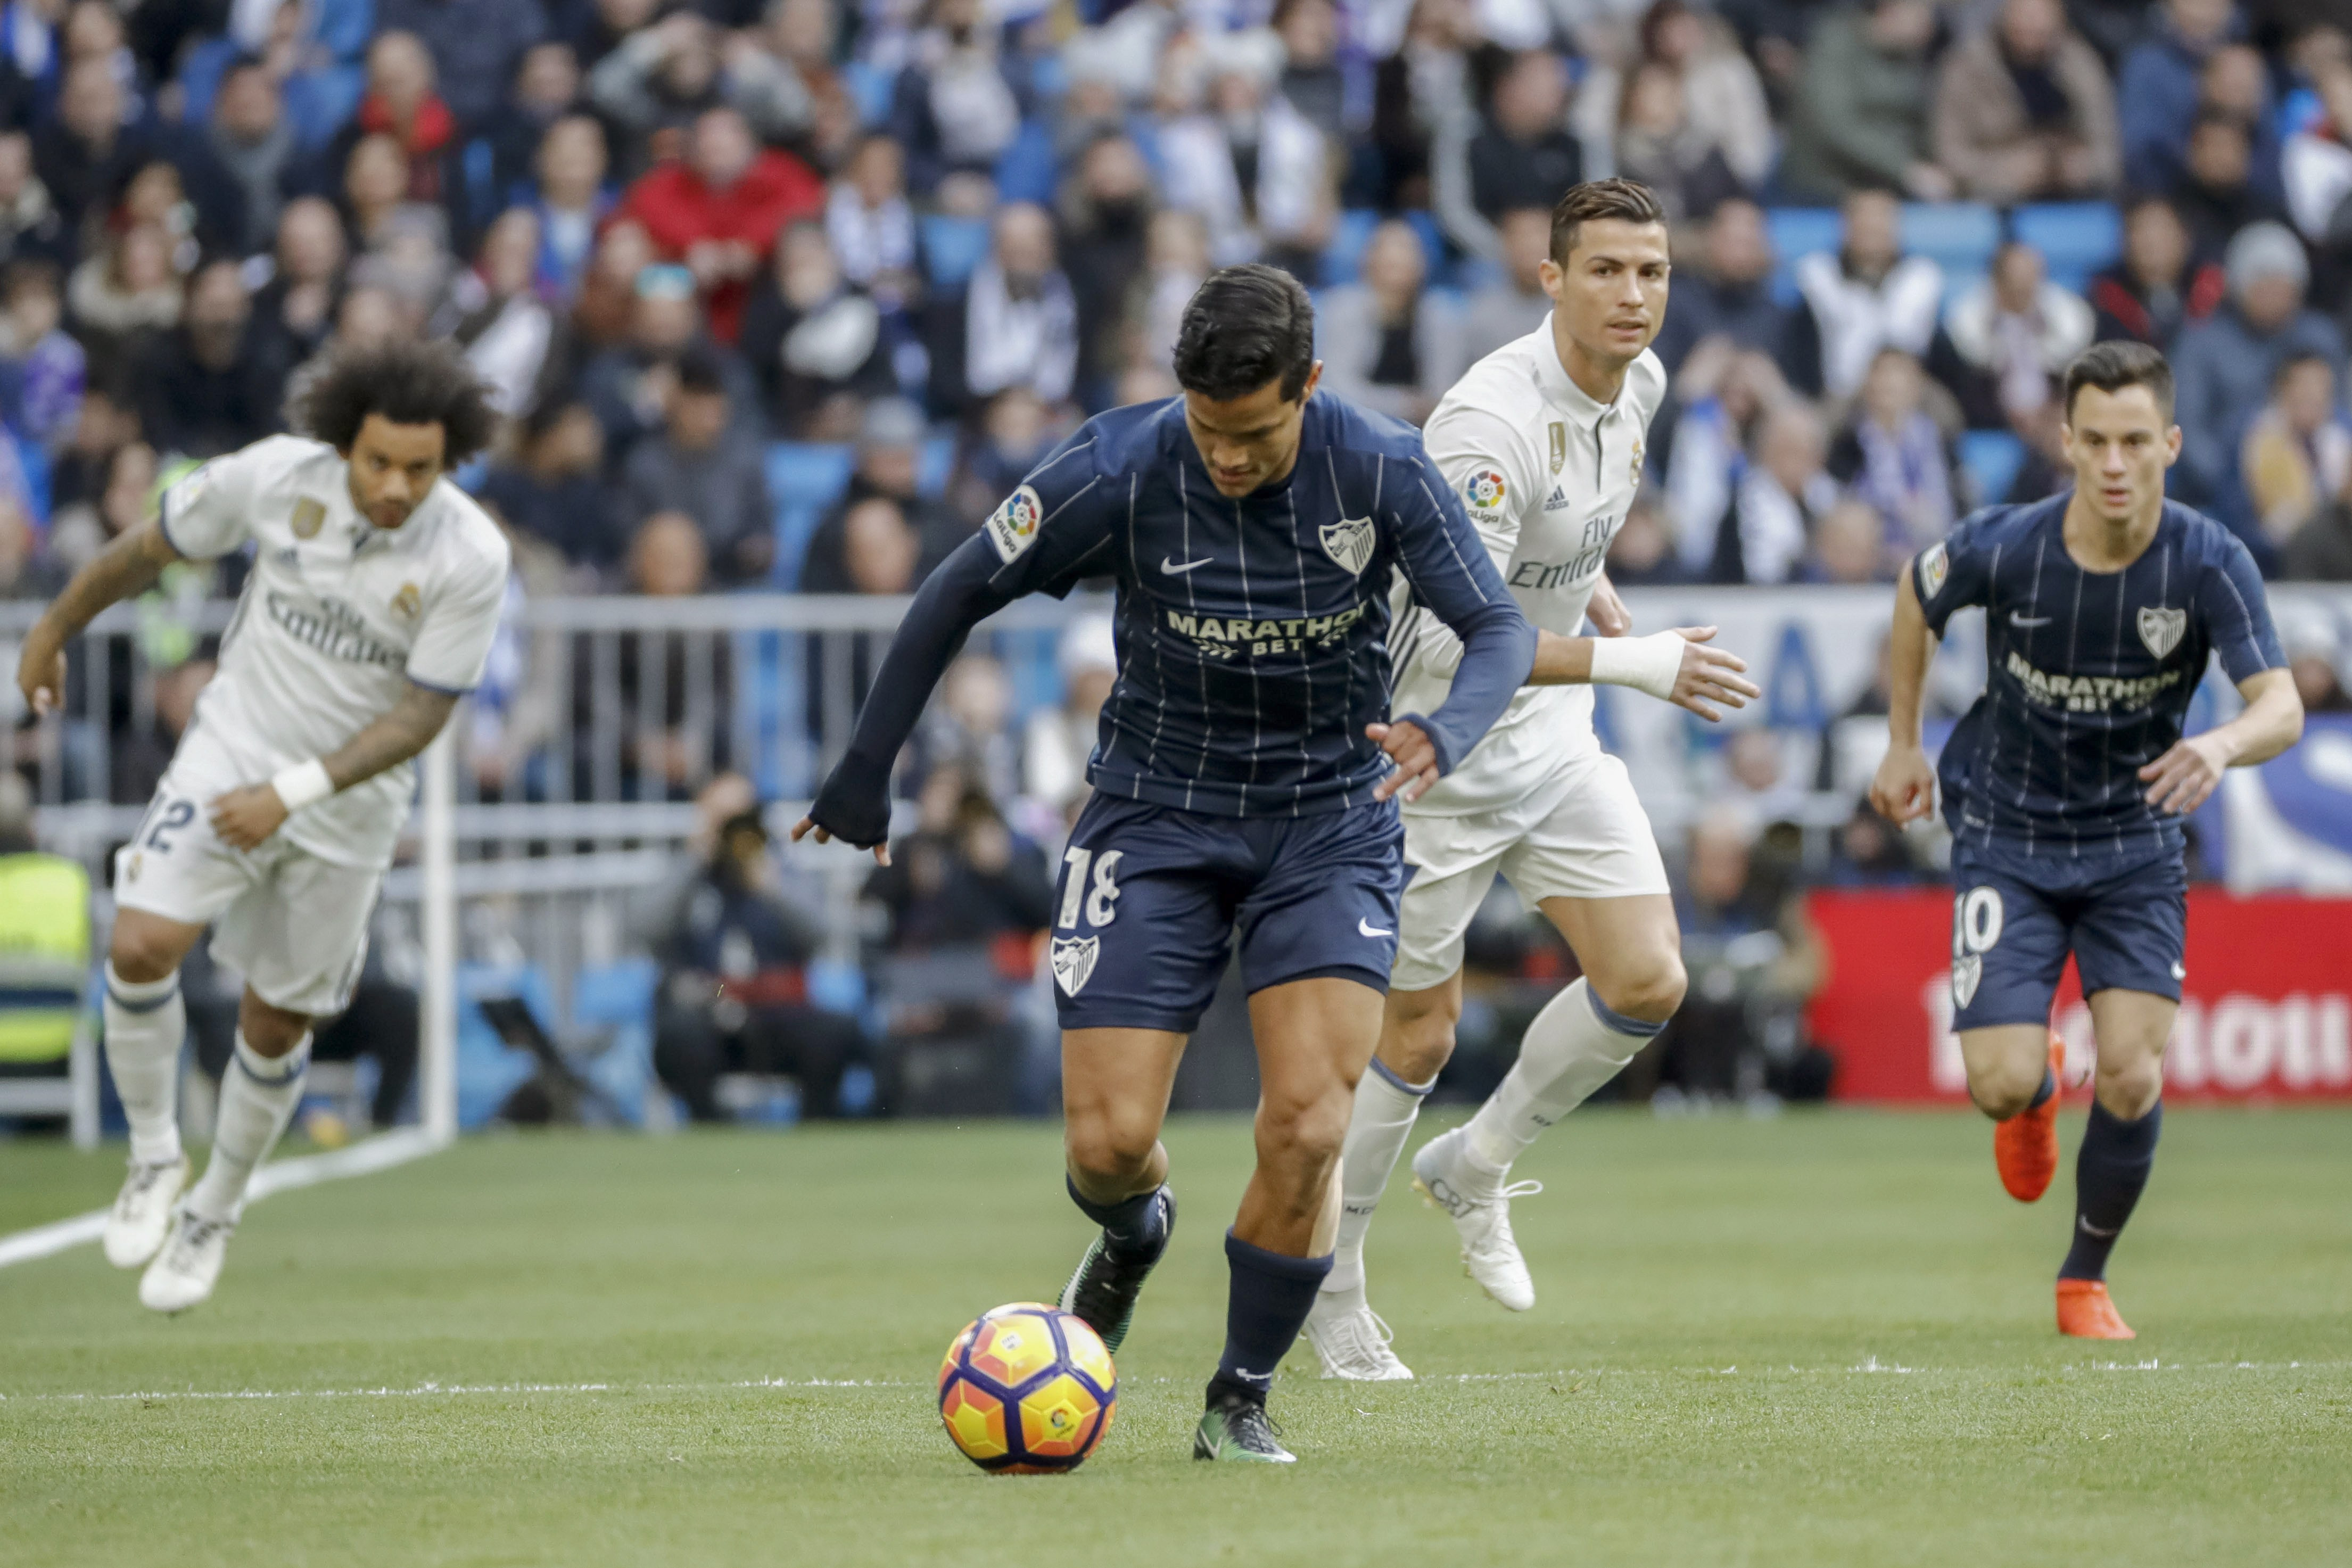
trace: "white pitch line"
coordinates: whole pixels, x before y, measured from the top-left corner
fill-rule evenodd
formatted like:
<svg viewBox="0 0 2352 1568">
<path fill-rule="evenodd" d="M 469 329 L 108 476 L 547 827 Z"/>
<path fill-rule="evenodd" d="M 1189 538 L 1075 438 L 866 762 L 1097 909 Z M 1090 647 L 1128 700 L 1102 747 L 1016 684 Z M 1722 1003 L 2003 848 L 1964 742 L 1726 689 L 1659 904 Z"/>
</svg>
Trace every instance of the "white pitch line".
<svg viewBox="0 0 2352 1568">
<path fill-rule="evenodd" d="M 388 1169 L 436 1152 L 446 1143 L 420 1129 L 407 1128 L 383 1133 L 340 1150 L 270 1163 L 256 1173 L 248 1192 L 248 1201 L 329 1181 Z M 101 1209 L 0 1237 L 0 1268 L 40 1258 L 100 1238 L 109 1211 Z"/>
</svg>

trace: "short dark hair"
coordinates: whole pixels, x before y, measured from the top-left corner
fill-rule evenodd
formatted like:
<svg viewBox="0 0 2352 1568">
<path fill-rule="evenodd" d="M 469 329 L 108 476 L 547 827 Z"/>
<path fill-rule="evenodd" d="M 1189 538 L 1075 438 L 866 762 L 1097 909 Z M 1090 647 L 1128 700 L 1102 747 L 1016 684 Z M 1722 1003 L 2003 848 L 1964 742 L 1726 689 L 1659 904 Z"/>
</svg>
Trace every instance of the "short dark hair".
<svg viewBox="0 0 2352 1568">
<path fill-rule="evenodd" d="M 724 396 L 728 390 L 721 365 L 715 354 L 699 345 L 690 348 L 679 357 L 677 367 L 677 384 L 680 391 L 689 394 Z"/>
<path fill-rule="evenodd" d="M 485 386 L 470 365 L 446 342 L 397 340 L 379 345 L 337 351 L 316 378 L 299 392 L 289 413 L 293 426 L 347 453 L 370 414 L 401 425 L 440 424 L 445 433 L 444 467 L 455 468 L 488 447 L 495 433 L 496 416 L 487 402 Z"/>
<path fill-rule="evenodd" d="M 1221 403 L 1244 396 L 1278 378 L 1284 401 L 1300 399 L 1314 363 L 1314 310 L 1307 290 L 1292 275 L 1265 264 L 1252 263 L 1222 268 L 1209 277 L 1193 294 L 1183 313 L 1172 365 L 1180 386 Z"/>
<path fill-rule="evenodd" d="M 2095 343 L 2082 353 L 2068 365 L 2063 381 L 2063 411 L 2070 424 L 2078 392 L 2084 387 L 2094 387 L 2112 395 L 2135 384 L 2148 387 L 2168 424 L 2171 420 L 2174 404 L 2174 375 L 2164 355 L 2152 345 L 2129 340 L 2109 340 Z"/>
<path fill-rule="evenodd" d="M 1550 257 L 1555 263 L 1564 267 L 1572 253 L 1585 221 L 1611 219 L 1640 224 L 1664 224 L 1665 212 L 1654 194 L 1638 182 L 1614 177 L 1573 184 L 1556 204 L 1551 214 Z"/>
</svg>

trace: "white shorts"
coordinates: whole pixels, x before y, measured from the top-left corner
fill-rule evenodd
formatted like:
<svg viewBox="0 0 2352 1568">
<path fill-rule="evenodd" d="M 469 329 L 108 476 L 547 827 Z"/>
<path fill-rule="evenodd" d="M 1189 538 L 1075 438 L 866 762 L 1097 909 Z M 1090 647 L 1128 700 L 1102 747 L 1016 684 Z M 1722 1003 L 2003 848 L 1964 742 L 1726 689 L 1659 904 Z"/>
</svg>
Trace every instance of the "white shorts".
<svg viewBox="0 0 2352 1568">
<path fill-rule="evenodd" d="M 215 835 L 209 821 L 209 803 L 228 787 L 183 779 L 177 767 L 163 779 L 136 835 L 115 854 L 116 904 L 191 925 L 216 924 L 210 949 L 216 961 L 240 973 L 255 994 L 273 1006 L 319 1018 L 338 1014 L 347 1006 L 366 956 L 369 924 L 383 876 L 383 868 L 344 866 L 321 859 L 295 846 L 280 832 L 249 853 L 232 848 Z"/>
<path fill-rule="evenodd" d="M 1622 761 L 1596 749 L 1570 760 L 1533 810 L 1517 807 L 1463 816 L 1404 815 L 1407 864 L 1412 874 L 1402 900 L 1398 954 L 1391 977 L 1392 990 L 1419 991 L 1441 984 L 1460 968 L 1467 930 L 1499 870 L 1531 912 L 1547 897 L 1593 899 L 1668 893 L 1668 883 L 1655 838 Z"/>
</svg>

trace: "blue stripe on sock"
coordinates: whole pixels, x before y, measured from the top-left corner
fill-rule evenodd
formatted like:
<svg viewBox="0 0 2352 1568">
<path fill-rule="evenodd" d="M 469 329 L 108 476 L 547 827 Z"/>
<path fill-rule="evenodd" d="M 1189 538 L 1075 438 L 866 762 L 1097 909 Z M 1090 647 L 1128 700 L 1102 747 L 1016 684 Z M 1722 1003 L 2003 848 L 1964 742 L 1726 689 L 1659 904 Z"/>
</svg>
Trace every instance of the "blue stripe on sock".
<svg viewBox="0 0 2352 1568">
<path fill-rule="evenodd" d="M 276 1077 L 266 1077 L 255 1070 L 246 1059 L 243 1051 L 232 1051 L 232 1058 L 245 1074 L 255 1082 L 268 1088 L 280 1088 L 298 1079 L 307 1069 L 310 1054 L 307 1049 L 279 1060 L 290 1064 Z"/>
<path fill-rule="evenodd" d="M 1370 1069 L 1387 1082 L 1402 1092 L 1418 1097 L 1423 1097 L 1433 1090 L 1437 1080 L 1433 1078 L 1426 1083 L 1417 1085 L 1407 1081 L 1375 1057 L 1370 1063 Z"/>
<path fill-rule="evenodd" d="M 180 994 L 175 975 L 173 984 L 162 994 L 147 1001 L 134 1001 L 122 997 L 110 984 L 106 987 L 107 1000 L 131 1014 L 145 1014 L 158 1010 Z"/>
<path fill-rule="evenodd" d="M 1589 1004 L 1599 1021 L 1607 1028 L 1619 1034 L 1643 1039 L 1654 1038 L 1666 1026 L 1664 1021 L 1654 1022 L 1635 1018 L 1618 1013 L 1605 1003 L 1587 981 L 1586 986 Z"/>
</svg>

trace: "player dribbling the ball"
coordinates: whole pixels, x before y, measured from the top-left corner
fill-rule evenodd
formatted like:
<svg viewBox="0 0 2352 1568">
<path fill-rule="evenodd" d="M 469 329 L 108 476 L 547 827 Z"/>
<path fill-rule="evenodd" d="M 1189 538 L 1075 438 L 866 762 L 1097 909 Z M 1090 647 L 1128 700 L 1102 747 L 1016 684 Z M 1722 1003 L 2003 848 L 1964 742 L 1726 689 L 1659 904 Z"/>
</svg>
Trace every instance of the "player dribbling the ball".
<svg viewBox="0 0 2352 1568">
<path fill-rule="evenodd" d="M 2161 1127 L 2161 1061 L 2185 979 L 2186 875 L 2182 818 L 2211 795 L 2224 770 L 2276 757 L 2299 739 L 2303 714 L 2252 557 L 2223 526 L 2164 497 L 2165 474 L 2180 452 L 2170 368 L 2153 347 L 2111 341 L 2085 350 L 2065 374 L 2063 439 L 2075 480 L 2071 494 L 1976 513 L 1916 558 L 1899 581 L 1891 638 L 1890 748 L 1872 785 L 1872 804 L 1897 824 L 1927 816 L 1940 782 L 1954 848 L 1953 1012 L 1972 1100 L 1995 1123 L 1996 1163 L 2006 1189 L 2023 1202 L 2040 1198 L 2058 1165 L 2059 1047 L 2048 1026 L 2053 996 L 2070 951 L 2077 963 L 2097 1043 L 2095 1094 L 2078 1157 L 2075 1227 L 2055 1289 L 2059 1331 L 2089 1339 L 2133 1339 L 2104 1284 L 2108 1257 L 2146 1185 Z M 1931 766 L 1923 751 L 1920 699 L 1928 665 L 1949 616 L 1964 605 L 1985 608 L 1988 685 Z M 2247 704 L 2235 719 L 2184 740 L 2185 712 L 2213 654 Z"/>
<path fill-rule="evenodd" d="M 159 515 L 126 533 L 76 575 L 25 641 L 17 681 L 37 713 L 59 705 L 68 642 L 107 606 L 142 593 L 175 560 L 212 560 L 253 544 L 253 564 L 217 668 L 135 835 L 118 853 L 104 1010 L 106 1058 L 131 1127 L 130 1172 L 104 1227 L 105 1255 L 120 1268 L 143 1266 L 142 1301 L 172 1313 L 205 1300 L 215 1285 L 249 1180 L 299 1103 L 313 1021 L 343 1010 L 364 960 L 367 924 L 415 788 L 411 762 L 441 730 L 459 698 L 479 679 L 498 627 L 509 566 L 509 545 L 492 520 L 443 476 L 488 444 L 494 421 L 474 374 L 448 346 L 402 342 L 339 355 L 300 395 L 295 413 L 310 437 L 274 437 L 206 464 L 164 492 Z M 232 1065 L 223 1080 L 210 1163 L 192 1189 L 177 1128 L 175 1085 L 185 1022 L 177 973 L 184 955 L 215 921 L 213 952 L 245 976 Z"/>
</svg>

